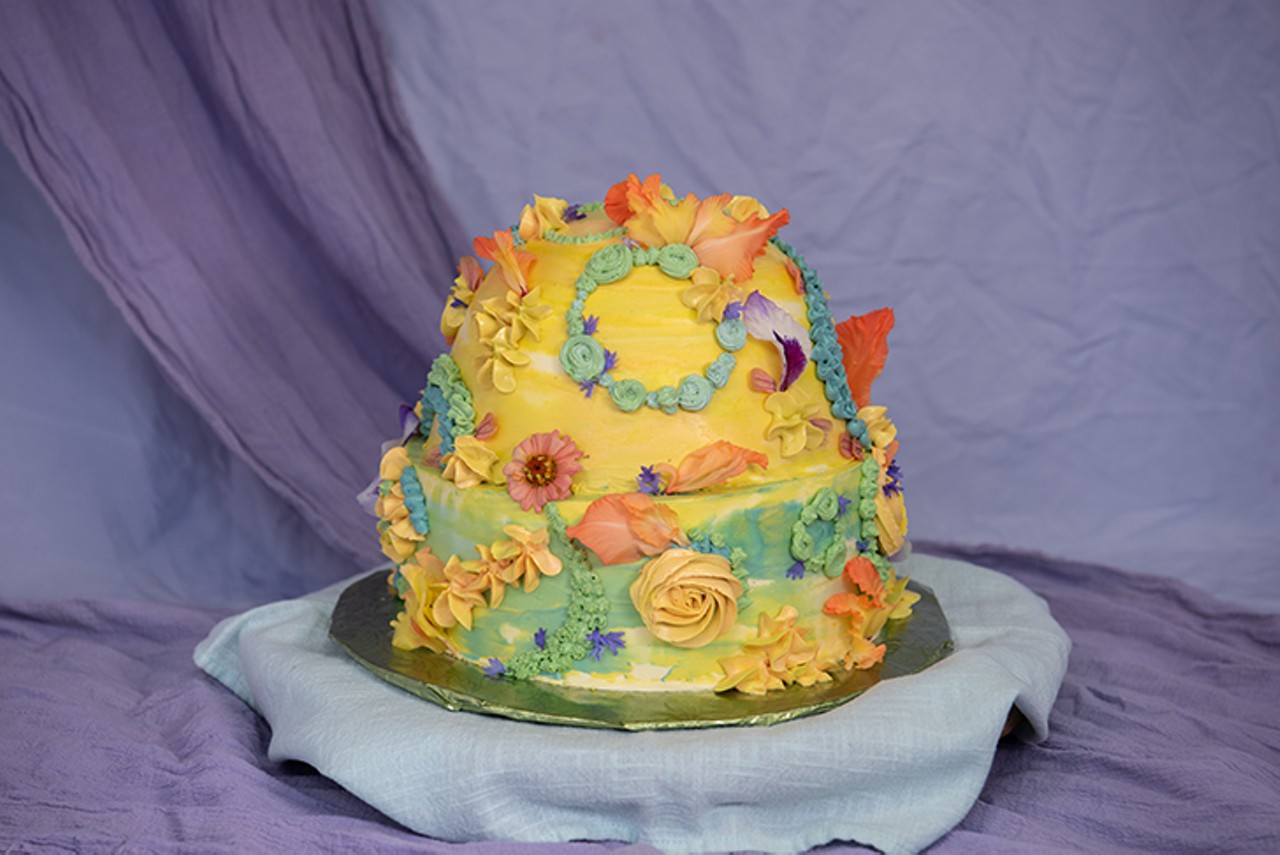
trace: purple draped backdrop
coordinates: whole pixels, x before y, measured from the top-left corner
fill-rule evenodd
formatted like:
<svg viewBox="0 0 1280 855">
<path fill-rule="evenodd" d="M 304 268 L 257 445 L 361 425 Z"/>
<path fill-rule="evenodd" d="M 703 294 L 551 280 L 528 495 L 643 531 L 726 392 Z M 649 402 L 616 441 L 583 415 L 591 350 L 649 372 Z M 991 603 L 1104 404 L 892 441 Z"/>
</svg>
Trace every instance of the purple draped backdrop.
<svg viewBox="0 0 1280 855">
<path fill-rule="evenodd" d="M 0 850 L 221 849 L 508 852 L 508 843 L 456 846 L 411 835 L 303 766 L 269 762 L 264 722 L 190 663 L 191 648 L 231 606 L 299 593 L 355 571 L 376 555 L 370 522 L 351 501 L 440 344 L 435 325 L 457 253 L 470 249 L 436 183 L 454 192 L 469 229 L 512 215 L 529 191 L 599 193 L 600 168 L 679 164 L 692 190 L 745 189 L 793 206 L 801 230 L 852 199 L 867 242 L 841 258 L 838 234 L 812 234 L 806 242 L 873 290 L 900 286 L 921 326 L 900 329 L 899 374 L 926 392 L 903 430 L 916 431 L 923 521 L 993 537 L 932 499 L 963 480 L 939 440 L 959 417 L 980 425 L 993 350 L 967 352 L 933 283 L 971 280 L 966 318 L 981 310 L 1001 272 L 1040 281 L 1023 314 L 985 320 L 991 330 L 1039 329 L 1052 338 L 1079 285 L 1124 286 L 1134 328 L 1156 319 L 1147 350 L 1131 351 L 1128 336 L 1060 341 L 1067 368 L 1109 356 L 1152 372 L 1082 396 L 1068 436 L 1095 436 L 1122 409 L 1130 444 L 1155 457 L 1188 443 L 1202 452 L 1182 465 L 1080 473 L 1106 482 L 1107 507 L 1131 513 L 1125 526 L 1109 527 L 1104 509 L 1075 507 L 1055 531 L 1093 548 L 1118 532 L 1156 532 L 1166 554 L 1218 555 L 1221 537 L 1273 592 L 1275 531 L 1257 523 L 1275 497 L 1275 316 L 1277 142 L 1267 117 L 1280 114 L 1274 7 L 1178 3 L 1047 12 L 954 2 L 933 16 L 903 7 L 826 7 L 806 31 L 782 15 L 737 28 L 712 6 L 681 20 L 674 5 L 586 17 L 571 3 L 544 14 L 515 6 L 381 5 L 389 50 L 365 2 L 8 2 L 0 3 L 0 135 L 13 157 L 0 157 L 0 561 Z M 1076 645 L 1044 745 L 1005 744 L 979 803 L 935 851 L 1280 851 L 1280 618 L 1234 607 L 1179 582 L 1006 550 L 933 548 L 1008 573 L 1044 596 Z M 1009 385 L 991 400 L 1031 421 L 981 448 L 1031 479 L 1008 494 L 1011 513 L 1028 497 L 1055 502 L 1043 450 L 1016 446 L 1039 422 Z M 767 122 L 736 136 L 716 95 L 741 75 L 772 110 L 797 112 L 786 134 Z M 989 217 L 1006 214 L 1004 239 L 1024 250 L 1022 214 L 1002 200 L 1023 201 L 1055 238 L 1011 268 Z M 832 82 L 876 97 L 803 103 L 800 82 L 830 56 L 842 57 Z M 975 370 L 967 385 L 928 363 L 902 355 L 934 336 Z M 636 82 L 654 46 L 676 40 L 689 60 Z M 1035 126 L 991 106 L 1061 98 Z M 1186 389 L 1196 400 L 1197 433 L 1152 415 L 1178 412 Z M 1075 378 L 1034 347 L 1036 368 L 1060 387 Z M 572 88 L 583 50 L 602 71 Z M 966 205 L 995 180 L 999 185 L 975 221 Z M 1164 136 L 1192 141 L 1192 165 Z M 732 48 L 700 57 L 713 33 Z M 693 75 L 702 88 L 681 94 L 670 85 Z M 532 45 L 538 35 L 563 39 L 553 51 Z M 1077 410 L 1050 396 L 1044 414 Z M 566 851 L 600 852 L 609 845 L 569 844 Z M 1187 359 L 1174 346 L 1208 340 Z M 722 188 L 724 176 L 764 185 Z"/>
</svg>

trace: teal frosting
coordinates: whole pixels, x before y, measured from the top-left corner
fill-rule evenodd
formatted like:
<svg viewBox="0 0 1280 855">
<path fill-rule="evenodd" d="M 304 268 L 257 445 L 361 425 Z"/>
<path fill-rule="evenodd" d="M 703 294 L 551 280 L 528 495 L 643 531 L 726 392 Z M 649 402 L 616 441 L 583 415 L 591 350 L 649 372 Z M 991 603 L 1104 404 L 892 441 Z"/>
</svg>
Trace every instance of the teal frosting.
<svg viewBox="0 0 1280 855">
<path fill-rule="evenodd" d="M 610 396 L 614 403 L 622 410 L 626 412 L 634 412 L 645 404 L 647 391 L 642 383 L 633 379 L 616 380 L 609 389 Z"/>
<path fill-rule="evenodd" d="M 597 378 L 603 372 L 605 365 L 604 349 L 593 337 L 586 335 L 574 335 L 567 338 L 560 351 L 560 360 L 566 372 L 574 381 L 579 383 Z"/>
<path fill-rule="evenodd" d="M 472 396 L 456 363 L 448 353 L 442 353 L 433 361 L 421 397 L 422 413 L 418 430 L 424 437 L 429 436 L 434 419 L 441 437 L 441 451 L 446 454 L 452 451 L 454 439 L 459 436 L 474 435 L 476 419 Z"/>
<path fill-rule="evenodd" d="M 694 251 L 685 244 L 669 244 L 658 250 L 656 262 L 660 270 L 666 275 L 676 279 L 687 279 L 698 265 L 698 259 Z"/>
<path fill-rule="evenodd" d="M 429 534 L 430 526 L 424 493 L 416 472 L 413 465 L 405 466 L 401 476 L 400 483 L 404 497 L 404 504 L 409 513 L 409 518 L 414 529 L 420 535 Z"/>
<path fill-rule="evenodd" d="M 717 325 L 716 335 L 718 343 L 727 351 L 738 351 L 745 345 L 747 338 L 747 329 L 741 317 L 723 320 Z"/>
<path fill-rule="evenodd" d="M 689 375 L 681 380 L 677 392 L 677 400 L 681 409 L 692 412 L 704 409 L 709 403 L 715 391 L 715 387 L 704 377 L 700 375 Z"/>
<path fill-rule="evenodd" d="M 587 262 L 584 273 L 599 284 L 608 284 L 620 280 L 630 272 L 633 266 L 633 258 L 631 250 L 621 244 L 612 244 L 596 251 Z"/>
<path fill-rule="evenodd" d="M 708 379 L 717 389 L 722 388 L 727 384 L 730 375 L 736 364 L 736 358 L 730 353 L 720 354 L 705 371 Z"/>
</svg>

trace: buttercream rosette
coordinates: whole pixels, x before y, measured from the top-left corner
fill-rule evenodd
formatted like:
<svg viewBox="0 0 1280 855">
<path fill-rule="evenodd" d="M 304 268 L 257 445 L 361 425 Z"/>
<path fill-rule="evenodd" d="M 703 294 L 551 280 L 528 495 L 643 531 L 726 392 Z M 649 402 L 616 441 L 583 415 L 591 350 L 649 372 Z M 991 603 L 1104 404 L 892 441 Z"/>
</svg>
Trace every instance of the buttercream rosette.
<svg viewBox="0 0 1280 855">
<path fill-rule="evenodd" d="M 630 589 L 631 599 L 644 624 L 654 636 L 676 647 L 693 648 L 704 646 L 724 634 L 737 620 L 739 598 L 742 594 L 742 584 L 732 573 L 730 562 L 724 557 L 688 549 L 669 549 L 646 563 Z"/>
</svg>

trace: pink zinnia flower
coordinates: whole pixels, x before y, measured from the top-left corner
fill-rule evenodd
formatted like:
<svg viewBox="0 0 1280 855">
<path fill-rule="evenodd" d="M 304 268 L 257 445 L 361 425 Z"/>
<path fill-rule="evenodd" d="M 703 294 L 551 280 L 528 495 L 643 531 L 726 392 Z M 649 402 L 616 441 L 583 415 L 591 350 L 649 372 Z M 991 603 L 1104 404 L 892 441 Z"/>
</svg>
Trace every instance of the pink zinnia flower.
<svg viewBox="0 0 1280 855">
<path fill-rule="evenodd" d="M 541 513 L 547 502 L 568 497 L 573 476 L 583 468 L 576 462 L 584 455 L 568 436 L 561 436 L 557 430 L 549 433 L 533 434 L 515 447 L 511 462 L 504 467 L 509 495 L 521 505 L 522 509 Z"/>
</svg>

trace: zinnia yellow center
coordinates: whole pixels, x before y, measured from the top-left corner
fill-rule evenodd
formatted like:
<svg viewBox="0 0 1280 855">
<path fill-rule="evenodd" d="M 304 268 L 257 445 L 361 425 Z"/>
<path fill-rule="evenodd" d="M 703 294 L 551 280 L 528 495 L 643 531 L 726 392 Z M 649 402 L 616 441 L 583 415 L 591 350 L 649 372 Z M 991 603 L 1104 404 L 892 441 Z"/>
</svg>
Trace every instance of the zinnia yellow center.
<svg viewBox="0 0 1280 855">
<path fill-rule="evenodd" d="M 538 454 L 527 458 L 524 465 L 524 474 L 526 482 L 536 487 L 545 486 L 555 481 L 558 467 L 555 458 L 547 454 Z"/>
</svg>

